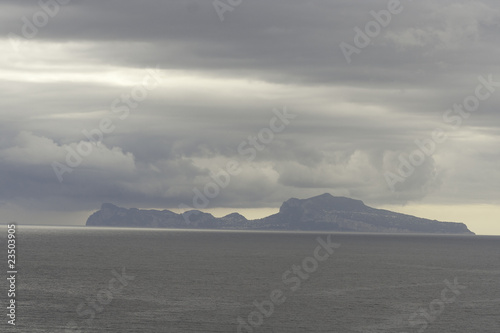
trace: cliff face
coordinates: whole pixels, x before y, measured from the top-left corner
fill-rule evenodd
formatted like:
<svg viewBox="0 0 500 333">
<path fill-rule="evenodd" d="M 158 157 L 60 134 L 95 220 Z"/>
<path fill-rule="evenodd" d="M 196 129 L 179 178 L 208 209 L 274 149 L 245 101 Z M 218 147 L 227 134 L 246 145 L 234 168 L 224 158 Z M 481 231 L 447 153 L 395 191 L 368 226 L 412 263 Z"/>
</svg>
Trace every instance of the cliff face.
<svg viewBox="0 0 500 333">
<path fill-rule="evenodd" d="M 103 204 L 100 210 L 91 215 L 88 219 L 86 225 L 91 226 L 146 227 L 161 228 L 191 228 L 214 229 L 240 229 L 283 230 L 313 230 L 363 232 L 408 233 L 468 234 L 473 234 L 464 223 L 441 222 L 369 207 L 361 201 L 343 197 L 334 197 L 328 193 L 307 199 L 300 199 L 292 198 L 283 203 L 278 213 L 259 220 L 248 220 L 236 212 L 220 218 L 216 218 L 210 214 L 197 211 L 189 211 L 182 214 L 177 214 L 167 210 L 160 211 L 154 210 L 125 209 L 108 203 Z"/>
<path fill-rule="evenodd" d="M 278 214 L 262 220 L 271 220 L 276 224 L 288 223 L 292 230 L 328 230 L 362 232 L 411 233 L 471 234 L 472 234 L 464 223 L 441 222 L 369 207 L 359 200 L 355 200 L 343 197 L 334 197 L 327 193 L 319 196 L 303 200 L 292 198 L 283 203 Z"/>
</svg>

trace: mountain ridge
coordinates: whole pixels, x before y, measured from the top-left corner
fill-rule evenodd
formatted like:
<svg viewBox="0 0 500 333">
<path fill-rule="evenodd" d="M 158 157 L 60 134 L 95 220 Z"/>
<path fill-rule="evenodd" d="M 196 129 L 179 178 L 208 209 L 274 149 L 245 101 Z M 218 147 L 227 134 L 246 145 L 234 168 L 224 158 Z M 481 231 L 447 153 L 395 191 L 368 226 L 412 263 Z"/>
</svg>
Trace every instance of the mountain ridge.
<svg viewBox="0 0 500 333">
<path fill-rule="evenodd" d="M 303 199 L 291 198 L 283 202 L 278 213 L 260 219 L 248 220 L 242 215 L 236 212 L 217 218 L 211 214 L 197 210 L 192 210 L 179 214 L 173 212 L 169 210 L 143 210 L 135 208 L 123 208 L 110 203 L 103 203 L 100 209 L 87 218 L 86 226 L 102 226 L 156 228 L 185 228 L 208 229 L 257 230 L 287 230 L 365 232 L 394 233 L 426 233 L 449 234 L 473 234 L 464 223 L 456 222 L 444 222 L 422 218 L 367 206 L 362 201 L 345 197 L 336 197 L 325 193 L 314 197 Z"/>
</svg>

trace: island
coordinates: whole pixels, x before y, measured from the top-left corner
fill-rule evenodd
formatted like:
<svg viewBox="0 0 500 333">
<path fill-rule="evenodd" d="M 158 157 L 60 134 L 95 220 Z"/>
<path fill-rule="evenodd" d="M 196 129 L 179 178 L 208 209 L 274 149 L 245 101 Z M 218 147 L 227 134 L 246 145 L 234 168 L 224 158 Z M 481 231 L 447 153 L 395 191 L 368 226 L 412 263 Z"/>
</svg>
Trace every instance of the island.
<svg viewBox="0 0 500 333">
<path fill-rule="evenodd" d="M 306 199 L 291 198 L 282 204 L 278 213 L 257 220 L 248 220 L 237 212 L 218 218 L 208 213 L 197 210 L 191 210 L 178 214 L 168 210 L 143 210 L 135 208 L 124 208 L 108 203 L 103 203 L 101 209 L 92 214 L 87 220 L 86 226 L 113 227 L 162 228 L 201 229 L 263 230 L 318 231 L 351 232 L 404 233 L 447 234 L 473 234 L 464 223 L 452 222 L 442 222 L 370 207 L 365 205 L 362 201 L 344 197 L 337 197 L 327 193 Z"/>
</svg>

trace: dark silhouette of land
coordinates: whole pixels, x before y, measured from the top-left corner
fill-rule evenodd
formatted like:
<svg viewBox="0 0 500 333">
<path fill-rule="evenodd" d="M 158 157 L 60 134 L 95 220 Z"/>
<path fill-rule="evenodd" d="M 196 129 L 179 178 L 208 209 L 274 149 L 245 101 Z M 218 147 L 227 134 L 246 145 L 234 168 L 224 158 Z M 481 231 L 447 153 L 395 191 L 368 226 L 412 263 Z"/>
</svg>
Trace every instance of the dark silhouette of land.
<svg viewBox="0 0 500 333">
<path fill-rule="evenodd" d="M 473 234 L 464 223 L 448 222 L 442 222 L 370 207 L 365 205 L 362 201 L 343 197 L 335 197 L 327 193 L 318 196 L 306 199 L 291 198 L 283 203 L 278 213 L 261 219 L 248 220 L 237 212 L 220 218 L 197 210 L 193 210 L 180 214 L 167 210 L 142 210 L 135 208 L 126 209 L 107 203 L 102 204 L 101 209 L 90 216 L 86 222 L 86 226 L 127 227 L 160 228 L 217 229 L 250 230 L 284 230 L 366 232 L 397 233 L 425 233 L 448 234 Z"/>
</svg>

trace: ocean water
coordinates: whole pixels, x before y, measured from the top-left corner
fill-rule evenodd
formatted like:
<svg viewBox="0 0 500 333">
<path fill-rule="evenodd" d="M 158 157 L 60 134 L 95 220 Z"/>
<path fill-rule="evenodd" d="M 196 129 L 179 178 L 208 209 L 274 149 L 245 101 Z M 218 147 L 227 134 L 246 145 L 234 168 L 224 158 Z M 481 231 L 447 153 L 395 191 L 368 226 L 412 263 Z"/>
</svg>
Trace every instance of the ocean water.
<svg viewBox="0 0 500 333">
<path fill-rule="evenodd" d="M 4 278 L 1 286 L 3 317 L 0 332 L 295 332 L 429 332 L 500 333 L 500 237 L 301 233 L 77 228 L 17 227 L 17 258 L 18 262 L 16 327 L 7 324 L 5 295 L 8 288 Z M 340 247 L 327 247 L 328 239 Z M 7 247 L 2 235 L 2 249 Z"/>
</svg>

